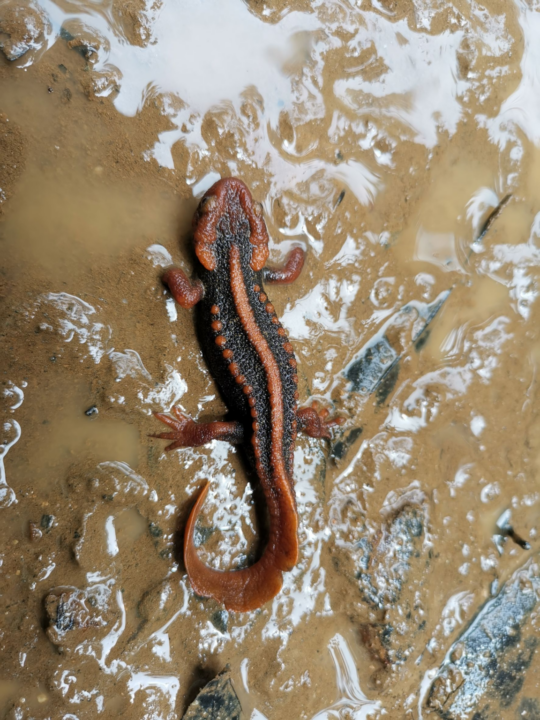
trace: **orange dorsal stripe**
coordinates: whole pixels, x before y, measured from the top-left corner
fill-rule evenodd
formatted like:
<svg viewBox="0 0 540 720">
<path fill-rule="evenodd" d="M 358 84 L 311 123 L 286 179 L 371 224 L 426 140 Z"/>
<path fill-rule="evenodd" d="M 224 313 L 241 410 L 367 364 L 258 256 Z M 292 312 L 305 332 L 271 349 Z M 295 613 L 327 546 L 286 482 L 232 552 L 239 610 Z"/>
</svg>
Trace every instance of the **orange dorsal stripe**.
<svg viewBox="0 0 540 720">
<path fill-rule="evenodd" d="M 269 541 L 262 557 L 253 565 L 246 569 L 224 572 L 209 568 L 200 560 L 194 542 L 194 532 L 197 518 L 208 492 L 208 484 L 204 487 L 190 514 L 186 528 L 184 543 L 184 559 L 189 578 L 195 592 L 204 597 L 213 597 L 229 610 L 244 611 L 256 609 L 276 596 L 282 587 L 282 572 L 293 568 L 298 558 L 298 521 L 295 498 L 284 460 L 283 445 L 284 422 L 283 391 L 279 366 L 266 340 L 258 326 L 248 297 L 241 265 L 240 252 L 237 246 L 233 245 L 230 251 L 230 274 L 231 290 L 238 315 L 248 338 L 257 353 L 265 371 L 270 399 L 271 429 L 271 478 L 267 474 L 260 460 L 260 447 L 255 430 L 252 437 L 258 475 L 267 501 L 270 518 L 270 532 Z"/>
</svg>

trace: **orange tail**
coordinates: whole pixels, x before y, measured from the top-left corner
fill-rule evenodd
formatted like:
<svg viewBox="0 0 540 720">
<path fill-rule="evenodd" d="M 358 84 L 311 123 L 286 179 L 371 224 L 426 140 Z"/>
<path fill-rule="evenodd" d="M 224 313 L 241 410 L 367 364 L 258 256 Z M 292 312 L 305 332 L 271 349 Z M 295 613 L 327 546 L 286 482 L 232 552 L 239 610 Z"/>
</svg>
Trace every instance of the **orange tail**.
<svg viewBox="0 0 540 720">
<path fill-rule="evenodd" d="M 194 542 L 194 532 L 197 518 L 206 497 L 209 487 L 208 482 L 201 492 L 190 514 L 186 527 L 184 543 L 184 561 L 193 590 L 202 597 L 212 597 L 224 606 L 228 610 L 243 612 L 257 609 L 277 595 L 281 589 L 283 582 L 281 564 L 272 549 L 276 545 L 270 541 L 260 560 L 248 568 L 230 571 L 220 571 L 210 568 L 200 560 Z"/>
</svg>

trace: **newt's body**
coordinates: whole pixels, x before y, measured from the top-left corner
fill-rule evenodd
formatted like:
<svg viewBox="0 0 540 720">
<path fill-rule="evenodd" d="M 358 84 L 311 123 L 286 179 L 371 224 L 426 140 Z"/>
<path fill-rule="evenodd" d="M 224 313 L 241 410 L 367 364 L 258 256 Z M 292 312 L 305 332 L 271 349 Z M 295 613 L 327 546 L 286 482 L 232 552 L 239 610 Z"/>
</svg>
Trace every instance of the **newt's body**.
<svg viewBox="0 0 540 720">
<path fill-rule="evenodd" d="M 296 432 L 303 430 L 314 437 L 329 437 L 328 427 L 341 420 L 326 421 L 327 411 L 318 412 L 312 408 L 298 409 L 296 361 L 292 347 L 263 288 L 263 283 L 285 283 L 295 280 L 303 267 L 304 253 L 299 247 L 293 250 L 282 270 L 264 270 L 268 255 L 268 237 L 260 205 L 253 202 L 249 191 L 242 181 L 232 178 L 219 180 L 204 196 L 194 217 L 195 250 L 200 263 L 199 280 L 191 283 L 181 269 L 166 271 L 164 281 L 179 304 L 187 308 L 197 305 L 197 319 L 200 339 L 207 363 L 221 390 L 234 422 L 195 423 L 175 409 L 176 418 L 157 414 L 174 431 L 157 436 L 173 440 L 167 449 L 203 445 L 214 438 L 242 444 L 262 486 L 269 511 L 269 540 L 262 557 L 249 568 L 226 572 L 211 569 L 199 559 L 193 540 L 196 519 L 206 496 L 208 484 L 202 491 L 190 515 L 185 532 L 184 560 L 191 583 L 196 593 L 205 597 L 213 597 L 231 610 L 246 611 L 259 607 L 277 594 L 282 586 L 282 572 L 292 569 L 298 558 L 297 515 L 292 473 Z"/>
</svg>

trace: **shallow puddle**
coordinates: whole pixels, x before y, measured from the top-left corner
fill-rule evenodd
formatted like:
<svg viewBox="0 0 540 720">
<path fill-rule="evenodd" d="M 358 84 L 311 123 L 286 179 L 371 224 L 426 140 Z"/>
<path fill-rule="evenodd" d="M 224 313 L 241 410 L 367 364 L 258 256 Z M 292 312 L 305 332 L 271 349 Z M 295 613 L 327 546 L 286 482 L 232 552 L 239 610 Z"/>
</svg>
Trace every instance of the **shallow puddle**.
<svg viewBox="0 0 540 720">
<path fill-rule="evenodd" d="M 357 0 L 199 2 L 90 0 L 7 0 L 0 5 L 0 179 L 2 435 L 0 442 L 0 716 L 10 719 L 181 718 L 202 688 L 226 687 L 243 720 L 426 718 L 478 720 L 540 718 L 539 605 L 540 420 L 538 413 L 540 246 L 540 106 L 539 52 L 540 6 L 535 0 L 465 2 Z M 251 562 L 259 550 L 261 497 L 236 448 L 222 443 L 165 453 L 154 413 L 177 407 L 200 421 L 221 417 L 227 412 L 199 349 L 192 313 L 177 306 L 159 279 L 165 267 L 196 268 L 189 230 L 198 199 L 218 178 L 241 177 L 263 205 L 271 240 L 271 264 L 278 265 L 295 244 L 307 249 L 307 264 L 295 284 L 271 288 L 272 301 L 296 349 L 302 403 L 313 397 L 347 420 L 330 442 L 299 437 L 295 453 L 295 484 L 300 522 L 300 559 L 277 598 L 256 612 L 234 613 L 193 594 L 181 557 L 183 531 L 193 497 L 207 480 L 212 484 L 198 528 L 199 553 L 209 565 L 223 570 Z"/>
</svg>

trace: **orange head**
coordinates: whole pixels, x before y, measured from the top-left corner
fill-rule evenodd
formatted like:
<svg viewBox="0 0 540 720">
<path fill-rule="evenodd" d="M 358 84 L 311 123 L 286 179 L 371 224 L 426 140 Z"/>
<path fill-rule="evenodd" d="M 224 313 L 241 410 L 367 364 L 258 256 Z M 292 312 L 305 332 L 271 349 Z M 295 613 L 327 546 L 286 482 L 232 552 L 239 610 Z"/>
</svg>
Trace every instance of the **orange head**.
<svg viewBox="0 0 540 720">
<path fill-rule="evenodd" d="M 269 255 L 268 243 L 269 239 L 263 216 L 262 205 L 253 201 L 250 191 L 242 181 L 236 178 L 224 178 L 215 183 L 204 195 L 195 213 L 193 221 L 195 248 L 196 255 L 203 266 L 210 271 L 216 269 L 217 261 L 214 246 L 217 238 L 216 229 L 225 216 L 232 236 L 240 236 L 239 230 L 245 223 L 249 223 L 249 241 L 251 248 L 251 268 L 257 272 L 264 267 Z"/>
</svg>

